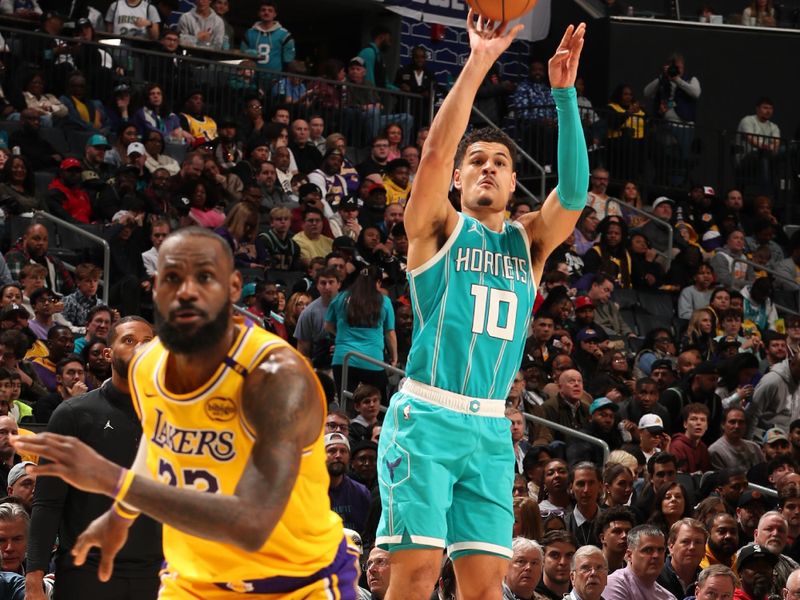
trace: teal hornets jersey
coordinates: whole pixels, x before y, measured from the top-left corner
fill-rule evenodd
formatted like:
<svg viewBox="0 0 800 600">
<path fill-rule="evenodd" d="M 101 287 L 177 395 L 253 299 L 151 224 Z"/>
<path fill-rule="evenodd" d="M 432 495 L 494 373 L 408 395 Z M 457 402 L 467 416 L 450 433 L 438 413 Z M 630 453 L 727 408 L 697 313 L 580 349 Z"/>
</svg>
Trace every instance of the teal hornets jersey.
<svg viewBox="0 0 800 600">
<path fill-rule="evenodd" d="M 458 225 L 438 253 L 424 264 L 408 273 L 409 285 L 414 318 L 411 349 L 407 361 L 407 375 L 413 380 L 463 395 L 480 398 L 505 400 L 516 372 L 520 367 L 536 292 L 531 270 L 530 244 L 523 226 L 517 223 L 506 223 L 500 233 L 491 230 L 472 217 L 459 213 Z"/>
</svg>

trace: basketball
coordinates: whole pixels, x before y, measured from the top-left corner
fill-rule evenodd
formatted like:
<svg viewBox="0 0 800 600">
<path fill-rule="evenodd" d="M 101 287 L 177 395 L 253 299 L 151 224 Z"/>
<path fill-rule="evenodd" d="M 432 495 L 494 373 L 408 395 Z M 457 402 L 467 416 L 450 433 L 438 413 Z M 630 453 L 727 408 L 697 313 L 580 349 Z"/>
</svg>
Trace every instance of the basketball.
<svg viewBox="0 0 800 600">
<path fill-rule="evenodd" d="M 534 8 L 537 0 L 467 0 L 473 10 L 483 17 L 495 21 L 510 21 L 518 18 Z"/>
</svg>

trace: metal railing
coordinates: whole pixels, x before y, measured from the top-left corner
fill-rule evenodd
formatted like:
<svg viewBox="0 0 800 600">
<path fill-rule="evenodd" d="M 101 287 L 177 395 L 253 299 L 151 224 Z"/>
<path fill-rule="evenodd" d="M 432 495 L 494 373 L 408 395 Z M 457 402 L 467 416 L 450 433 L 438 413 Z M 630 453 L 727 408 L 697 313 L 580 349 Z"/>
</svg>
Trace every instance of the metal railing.
<svg viewBox="0 0 800 600">
<path fill-rule="evenodd" d="M 79 226 L 61 219 L 45 211 L 37 210 L 34 214 L 33 222 L 44 220 L 48 220 L 57 225 L 57 227 L 66 229 L 77 235 L 85 238 L 95 244 L 102 246 L 103 250 L 103 278 L 101 283 L 102 287 L 102 295 L 103 303 L 108 305 L 109 292 L 110 288 L 110 245 L 105 239 L 83 229 Z"/>
<path fill-rule="evenodd" d="M 398 123 L 404 131 L 403 144 L 413 143 L 417 128 L 429 123 L 434 93 L 428 96 L 349 82 L 271 70 L 259 65 L 255 56 L 236 51 L 224 51 L 207 48 L 181 47 L 177 53 L 167 54 L 158 43 L 142 39 L 107 38 L 99 42 L 76 42 L 75 38 L 49 35 L 0 25 L 0 31 L 12 53 L 21 58 L 11 67 L 18 69 L 25 68 L 26 63 L 38 65 L 44 73 L 46 84 L 58 95 L 62 93 L 66 75 L 63 62 L 55 61 L 52 49 L 57 40 L 76 48 L 70 58 L 78 68 L 87 49 L 92 49 L 112 58 L 114 68 L 102 68 L 89 73 L 88 95 L 94 94 L 104 101 L 110 101 L 114 82 L 125 81 L 138 93 L 148 81 L 161 84 L 167 107 L 177 114 L 189 92 L 198 89 L 204 93 L 204 112 L 215 117 L 242 117 L 246 99 L 256 98 L 261 101 L 267 123 L 272 110 L 279 105 L 288 107 L 292 118 L 309 118 L 312 114 L 325 118 L 325 134 L 338 131 L 346 136 L 349 146 L 364 147 L 389 124 Z"/>
<path fill-rule="evenodd" d="M 546 195 L 546 172 L 543 166 L 532 157 L 512 138 L 513 143 L 518 157 L 522 159 L 528 164 L 525 165 L 532 168 L 539 173 L 540 182 L 538 199 L 518 178 L 516 186 L 517 190 L 521 190 L 524 195 L 538 203 L 544 202 Z M 479 117 L 490 127 L 497 129 L 501 129 L 498 125 L 493 122 L 481 111 L 477 107 L 473 105 L 471 111 Z"/>
<path fill-rule="evenodd" d="M 666 251 L 663 252 L 657 249 L 655 249 L 658 254 L 664 257 L 666 264 L 664 268 L 665 272 L 670 268 L 673 257 L 674 235 L 674 228 L 670 223 L 655 216 L 648 210 L 633 205 L 617 198 L 613 198 L 609 197 L 607 203 L 612 202 L 616 203 L 623 207 L 627 210 L 644 216 L 649 220 L 657 224 L 660 228 L 664 228 L 667 232 L 668 240 Z"/>
<path fill-rule="evenodd" d="M 588 434 L 535 415 L 523 411 L 524 418 L 530 422 L 544 426 L 568 436 L 576 438 L 598 446 L 603 450 L 603 466 L 607 462 L 610 451 L 608 444 L 604 441 Z"/>
<path fill-rule="evenodd" d="M 353 393 L 348 391 L 349 377 L 349 365 L 352 358 L 357 358 L 364 361 L 381 367 L 385 370 L 405 378 L 405 371 L 382 361 L 356 351 L 351 351 L 344 354 L 342 365 L 342 379 L 340 404 L 346 412 L 348 409 L 348 402 L 352 399 Z M 385 411 L 385 406 L 381 408 Z"/>
<path fill-rule="evenodd" d="M 394 367 L 384 362 L 368 356 L 356 351 L 352 351 L 345 354 L 342 366 L 342 396 L 340 403 L 345 412 L 349 408 L 347 403 L 352 397 L 352 393 L 346 391 L 349 379 L 348 374 L 350 359 L 356 357 L 367 362 L 380 366 L 393 373 L 399 374 L 403 378 L 406 372 L 401 369 Z M 527 413 L 523 413 L 526 420 L 538 424 L 601 447 L 603 451 L 603 464 L 607 461 L 610 451 L 608 444 L 604 441 L 580 431 L 575 430 L 555 422 Z"/>
<path fill-rule="evenodd" d="M 263 328 L 265 323 L 263 318 L 257 316 L 251 312 L 244 308 L 234 304 L 233 307 L 233 311 L 251 320 Z"/>
<path fill-rule="evenodd" d="M 581 116 L 590 156 L 590 166 L 608 168 L 612 183 L 621 185 L 633 180 L 646 197 L 649 190 L 661 195 L 677 189 L 683 192 L 694 181 L 714 181 L 723 189 L 736 187 L 750 194 L 763 193 L 774 198 L 776 202 L 790 217 L 800 166 L 800 143 L 782 138 L 777 152 L 749 152 L 742 133 L 699 126 L 695 123 L 679 123 L 647 116 L 644 112 L 632 113 L 618 111 L 606 106 L 591 109 L 581 107 Z M 522 147 L 527 148 L 542 164 L 555 164 L 557 145 L 557 128 L 554 120 L 546 116 L 555 110 L 554 105 L 535 105 L 510 113 L 500 124 Z"/>
<path fill-rule="evenodd" d="M 777 498 L 779 493 L 774 489 L 773 489 L 749 482 L 748 485 L 748 489 L 759 492 L 766 496 Z"/>
<path fill-rule="evenodd" d="M 782 306 L 773 300 L 776 307 L 778 309 L 791 314 L 797 314 L 800 307 L 800 286 L 795 280 L 784 275 L 773 269 L 760 264 L 745 257 L 732 257 L 734 262 L 744 263 L 752 267 L 756 270 L 765 271 L 775 279 L 778 279 L 787 284 L 788 291 L 794 290 L 797 295 L 796 308 Z"/>
</svg>

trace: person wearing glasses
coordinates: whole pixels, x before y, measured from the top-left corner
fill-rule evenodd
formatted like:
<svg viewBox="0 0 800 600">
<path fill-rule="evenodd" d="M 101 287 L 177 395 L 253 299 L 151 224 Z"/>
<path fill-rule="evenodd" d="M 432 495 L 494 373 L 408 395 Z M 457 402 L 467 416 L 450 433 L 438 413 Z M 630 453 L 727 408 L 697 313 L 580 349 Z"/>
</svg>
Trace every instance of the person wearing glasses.
<svg viewBox="0 0 800 600">
<path fill-rule="evenodd" d="M 578 549 L 573 557 L 570 577 L 573 588 L 568 596 L 568 600 L 601 600 L 603 592 L 607 584 L 608 574 L 609 569 L 603 552 L 595 546 L 587 545 Z"/>
</svg>

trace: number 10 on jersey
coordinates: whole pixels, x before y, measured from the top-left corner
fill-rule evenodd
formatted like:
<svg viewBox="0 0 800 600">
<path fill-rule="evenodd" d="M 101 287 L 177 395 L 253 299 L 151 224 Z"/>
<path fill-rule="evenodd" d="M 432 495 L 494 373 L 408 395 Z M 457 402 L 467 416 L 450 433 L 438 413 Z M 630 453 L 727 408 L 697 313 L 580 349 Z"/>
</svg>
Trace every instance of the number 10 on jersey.
<svg viewBox="0 0 800 600">
<path fill-rule="evenodd" d="M 516 294 L 509 290 L 503 290 L 477 284 L 472 284 L 470 292 L 474 300 L 474 307 L 472 325 L 472 333 L 479 334 L 486 332 L 489 336 L 507 341 L 512 341 L 514 334 L 518 300 Z M 505 324 L 501 325 L 501 318 L 505 313 Z"/>
</svg>

